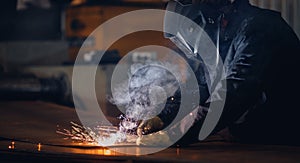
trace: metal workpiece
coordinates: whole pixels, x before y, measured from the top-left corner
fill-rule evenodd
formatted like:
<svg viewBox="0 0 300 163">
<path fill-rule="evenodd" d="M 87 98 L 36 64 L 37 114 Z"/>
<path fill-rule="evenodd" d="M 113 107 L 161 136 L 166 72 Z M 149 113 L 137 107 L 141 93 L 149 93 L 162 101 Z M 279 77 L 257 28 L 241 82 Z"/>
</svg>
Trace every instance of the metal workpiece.
<svg viewBox="0 0 300 163">
<path fill-rule="evenodd" d="M 63 74 L 58 78 L 39 78 L 34 75 L 30 74 L 15 75 L 7 74 L 2 74 L 0 77 L 0 101 L 26 100 L 41 100 L 62 103 L 66 103 L 69 90 L 69 87 Z"/>
</svg>

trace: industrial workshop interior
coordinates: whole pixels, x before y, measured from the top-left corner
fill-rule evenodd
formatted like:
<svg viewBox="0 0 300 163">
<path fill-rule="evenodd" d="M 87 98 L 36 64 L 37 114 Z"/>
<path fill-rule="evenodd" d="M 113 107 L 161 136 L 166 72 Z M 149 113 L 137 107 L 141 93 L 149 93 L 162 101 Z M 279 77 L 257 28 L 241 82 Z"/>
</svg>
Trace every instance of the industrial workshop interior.
<svg viewBox="0 0 300 163">
<path fill-rule="evenodd" d="M 300 162 L 300 127 L 298 98 L 299 82 L 300 26 L 300 0 L 295 0 L 2 0 L 0 7 L 0 163 L 13 162 L 69 162 L 82 163 L 111 162 L 142 163 L 159 162 L 244 163 L 268 162 L 281 163 Z"/>
</svg>

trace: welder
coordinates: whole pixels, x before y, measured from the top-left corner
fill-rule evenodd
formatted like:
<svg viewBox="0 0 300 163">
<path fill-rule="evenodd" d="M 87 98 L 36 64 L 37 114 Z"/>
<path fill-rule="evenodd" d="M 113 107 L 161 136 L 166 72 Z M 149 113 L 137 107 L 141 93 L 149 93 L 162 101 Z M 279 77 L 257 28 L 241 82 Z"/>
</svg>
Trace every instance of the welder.
<svg viewBox="0 0 300 163">
<path fill-rule="evenodd" d="M 180 14 L 189 18 L 202 27 L 209 36 L 216 46 L 224 65 L 226 85 L 226 99 L 220 99 L 225 101 L 222 114 L 216 126 L 211 134 L 214 134 L 226 129 L 233 138 L 232 140 L 247 143 L 280 144 L 300 145 L 300 136 L 298 130 L 300 123 L 299 116 L 300 110 L 298 102 L 299 82 L 299 72 L 297 67 L 299 62 L 300 46 L 299 39 L 290 26 L 284 21 L 279 12 L 259 8 L 251 5 L 248 0 L 171 0 L 168 4 L 167 10 Z M 177 143 L 184 145 L 197 142 L 199 133 L 211 105 L 215 102 L 210 101 L 210 96 L 206 80 L 201 76 L 203 68 L 199 66 L 193 70 L 197 76 L 201 97 L 196 120 L 188 131 Z M 180 103 L 180 93 L 173 96 L 172 101 L 168 101 L 163 111 L 157 116 L 140 124 L 138 129 L 138 133 L 147 134 L 154 133 L 163 129 L 171 123 L 178 111 Z M 180 39 L 176 39 L 177 35 L 166 34 L 165 36 L 171 39 L 180 49 L 185 54 L 186 49 L 191 49 L 188 44 L 182 42 L 187 38 L 183 32 Z M 196 54 L 193 56 L 187 56 L 187 61 L 201 60 L 201 55 Z M 177 33 L 181 33 L 180 24 L 169 28 L 179 28 Z M 171 26 L 171 24 L 165 23 L 165 26 Z"/>
</svg>

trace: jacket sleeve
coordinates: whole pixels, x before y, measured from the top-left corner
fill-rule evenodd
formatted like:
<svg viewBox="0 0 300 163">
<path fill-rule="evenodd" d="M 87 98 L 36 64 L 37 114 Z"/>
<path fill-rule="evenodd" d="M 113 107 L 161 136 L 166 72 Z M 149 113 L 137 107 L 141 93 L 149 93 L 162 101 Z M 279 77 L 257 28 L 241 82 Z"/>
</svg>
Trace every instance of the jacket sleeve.
<svg viewBox="0 0 300 163">
<path fill-rule="evenodd" d="M 164 123 L 164 126 L 168 126 L 174 119 L 176 117 L 180 107 L 181 103 L 181 91 L 184 91 L 185 91 L 185 95 L 186 95 L 190 98 L 196 98 L 195 95 L 201 93 L 200 99 L 199 101 L 201 106 L 205 106 L 206 102 L 209 97 L 209 91 L 206 83 L 205 74 L 203 67 L 204 66 L 203 62 L 195 61 L 188 60 L 189 65 L 190 65 L 194 72 L 197 79 L 199 90 L 193 90 L 190 88 L 184 87 L 183 90 L 179 88 L 175 93 L 173 96 L 168 98 L 164 109 L 162 111 L 158 116 Z M 195 109 L 198 105 L 200 104 L 195 104 Z M 185 113 L 189 115 L 188 111 Z M 178 117 L 181 118 L 185 118 L 183 117 Z"/>
<path fill-rule="evenodd" d="M 225 102 L 222 114 L 213 132 L 214 134 L 235 122 L 243 115 L 257 104 L 261 100 L 263 91 L 262 87 L 265 75 L 268 70 L 270 61 L 272 58 L 274 47 L 272 47 L 272 43 L 274 40 L 274 34 L 271 29 L 273 28 L 271 23 L 264 23 L 264 20 L 257 21 L 251 20 L 247 20 L 241 28 L 234 39 L 224 63 L 225 71 L 225 79 L 221 80 L 220 84 L 227 86 L 215 90 L 217 94 L 226 94 L 226 97 L 220 99 L 208 101 L 207 107 L 213 103 L 218 104 L 222 99 Z M 208 109 L 205 107 L 199 107 L 198 116 L 193 126 L 188 131 L 184 137 L 180 140 L 180 144 L 188 144 L 197 139 L 202 125 L 208 112 L 213 111 Z M 222 109 L 221 107 L 216 109 Z"/>
<path fill-rule="evenodd" d="M 261 101 L 263 92 L 263 83 L 265 80 L 266 75 L 270 66 L 269 65 L 275 50 L 274 43 L 276 39 L 272 29 L 272 23 L 265 23 L 265 20 L 260 19 L 256 20 L 247 20 L 238 33 L 236 38 L 234 40 L 225 62 L 224 64 L 226 75 L 226 89 L 221 89 L 216 91 L 225 91 L 226 95 L 225 103 L 222 115 L 216 128 L 216 131 L 220 130 L 238 120 L 241 116 L 254 107 L 257 103 Z"/>
</svg>

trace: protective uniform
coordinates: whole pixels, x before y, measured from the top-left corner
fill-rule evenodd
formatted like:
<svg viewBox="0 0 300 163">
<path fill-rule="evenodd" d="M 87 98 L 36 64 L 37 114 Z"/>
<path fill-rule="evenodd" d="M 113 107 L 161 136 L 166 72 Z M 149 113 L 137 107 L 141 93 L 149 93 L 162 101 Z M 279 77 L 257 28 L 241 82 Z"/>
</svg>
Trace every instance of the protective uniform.
<svg viewBox="0 0 300 163">
<path fill-rule="evenodd" d="M 212 6 L 204 6 L 200 4 L 194 4 L 186 8 L 185 4 L 175 4 L 184 7 L 179 9 L 175 6 L 174 11 L 190 18 L 203 27 L 217 47 L 224 64 L 226 85 L 227 89 L 223 89 L 217 90 L 226 94 L 226 99 L 219 99 L 225 101 L 224 109 L 221 117 L 213 132 L 213 134 L 227 127 L 229 128 L 231 134 L 238 140 L 244 142 L 282 144 L 300 144 L 298 128 L 300 124 L 298 98 L 299 87 L 300 83 L 299 78 L 298 64 L 300 52 L 300 43 L 298 38 L 288 24 L 281 18 L 280 13 L 274 11 L 258 8 L 251 5 L 248 0 L 237 0 L 231 4 L 225 5 L 217 8 Z M 205 107 L 199 107 L 197 119 L 187 133 L 179 142 L 183 144 L 191 143 L 198 140 L 198 135 L 208 110 L 208 106 L 219 101 L 210 101 L 203 69 L 201 63 L 196 66 L 191 63 L 202 59 L 197 54 L 194 56 L 188 56 L 192 66 L 197 76 L 201 95 L 200 105 Z M 180 91 L 175 96 L 175 101 L 169 101 L 165 108 L 159 116 L 166 127 L 176 115 L 180 104 Z M 179 47 L 183 47 L 180 41 L 176 40 L 176 36 L 166 34 Z M 184 35 L 180 38 L 184 41 Z"/>
</svg>

